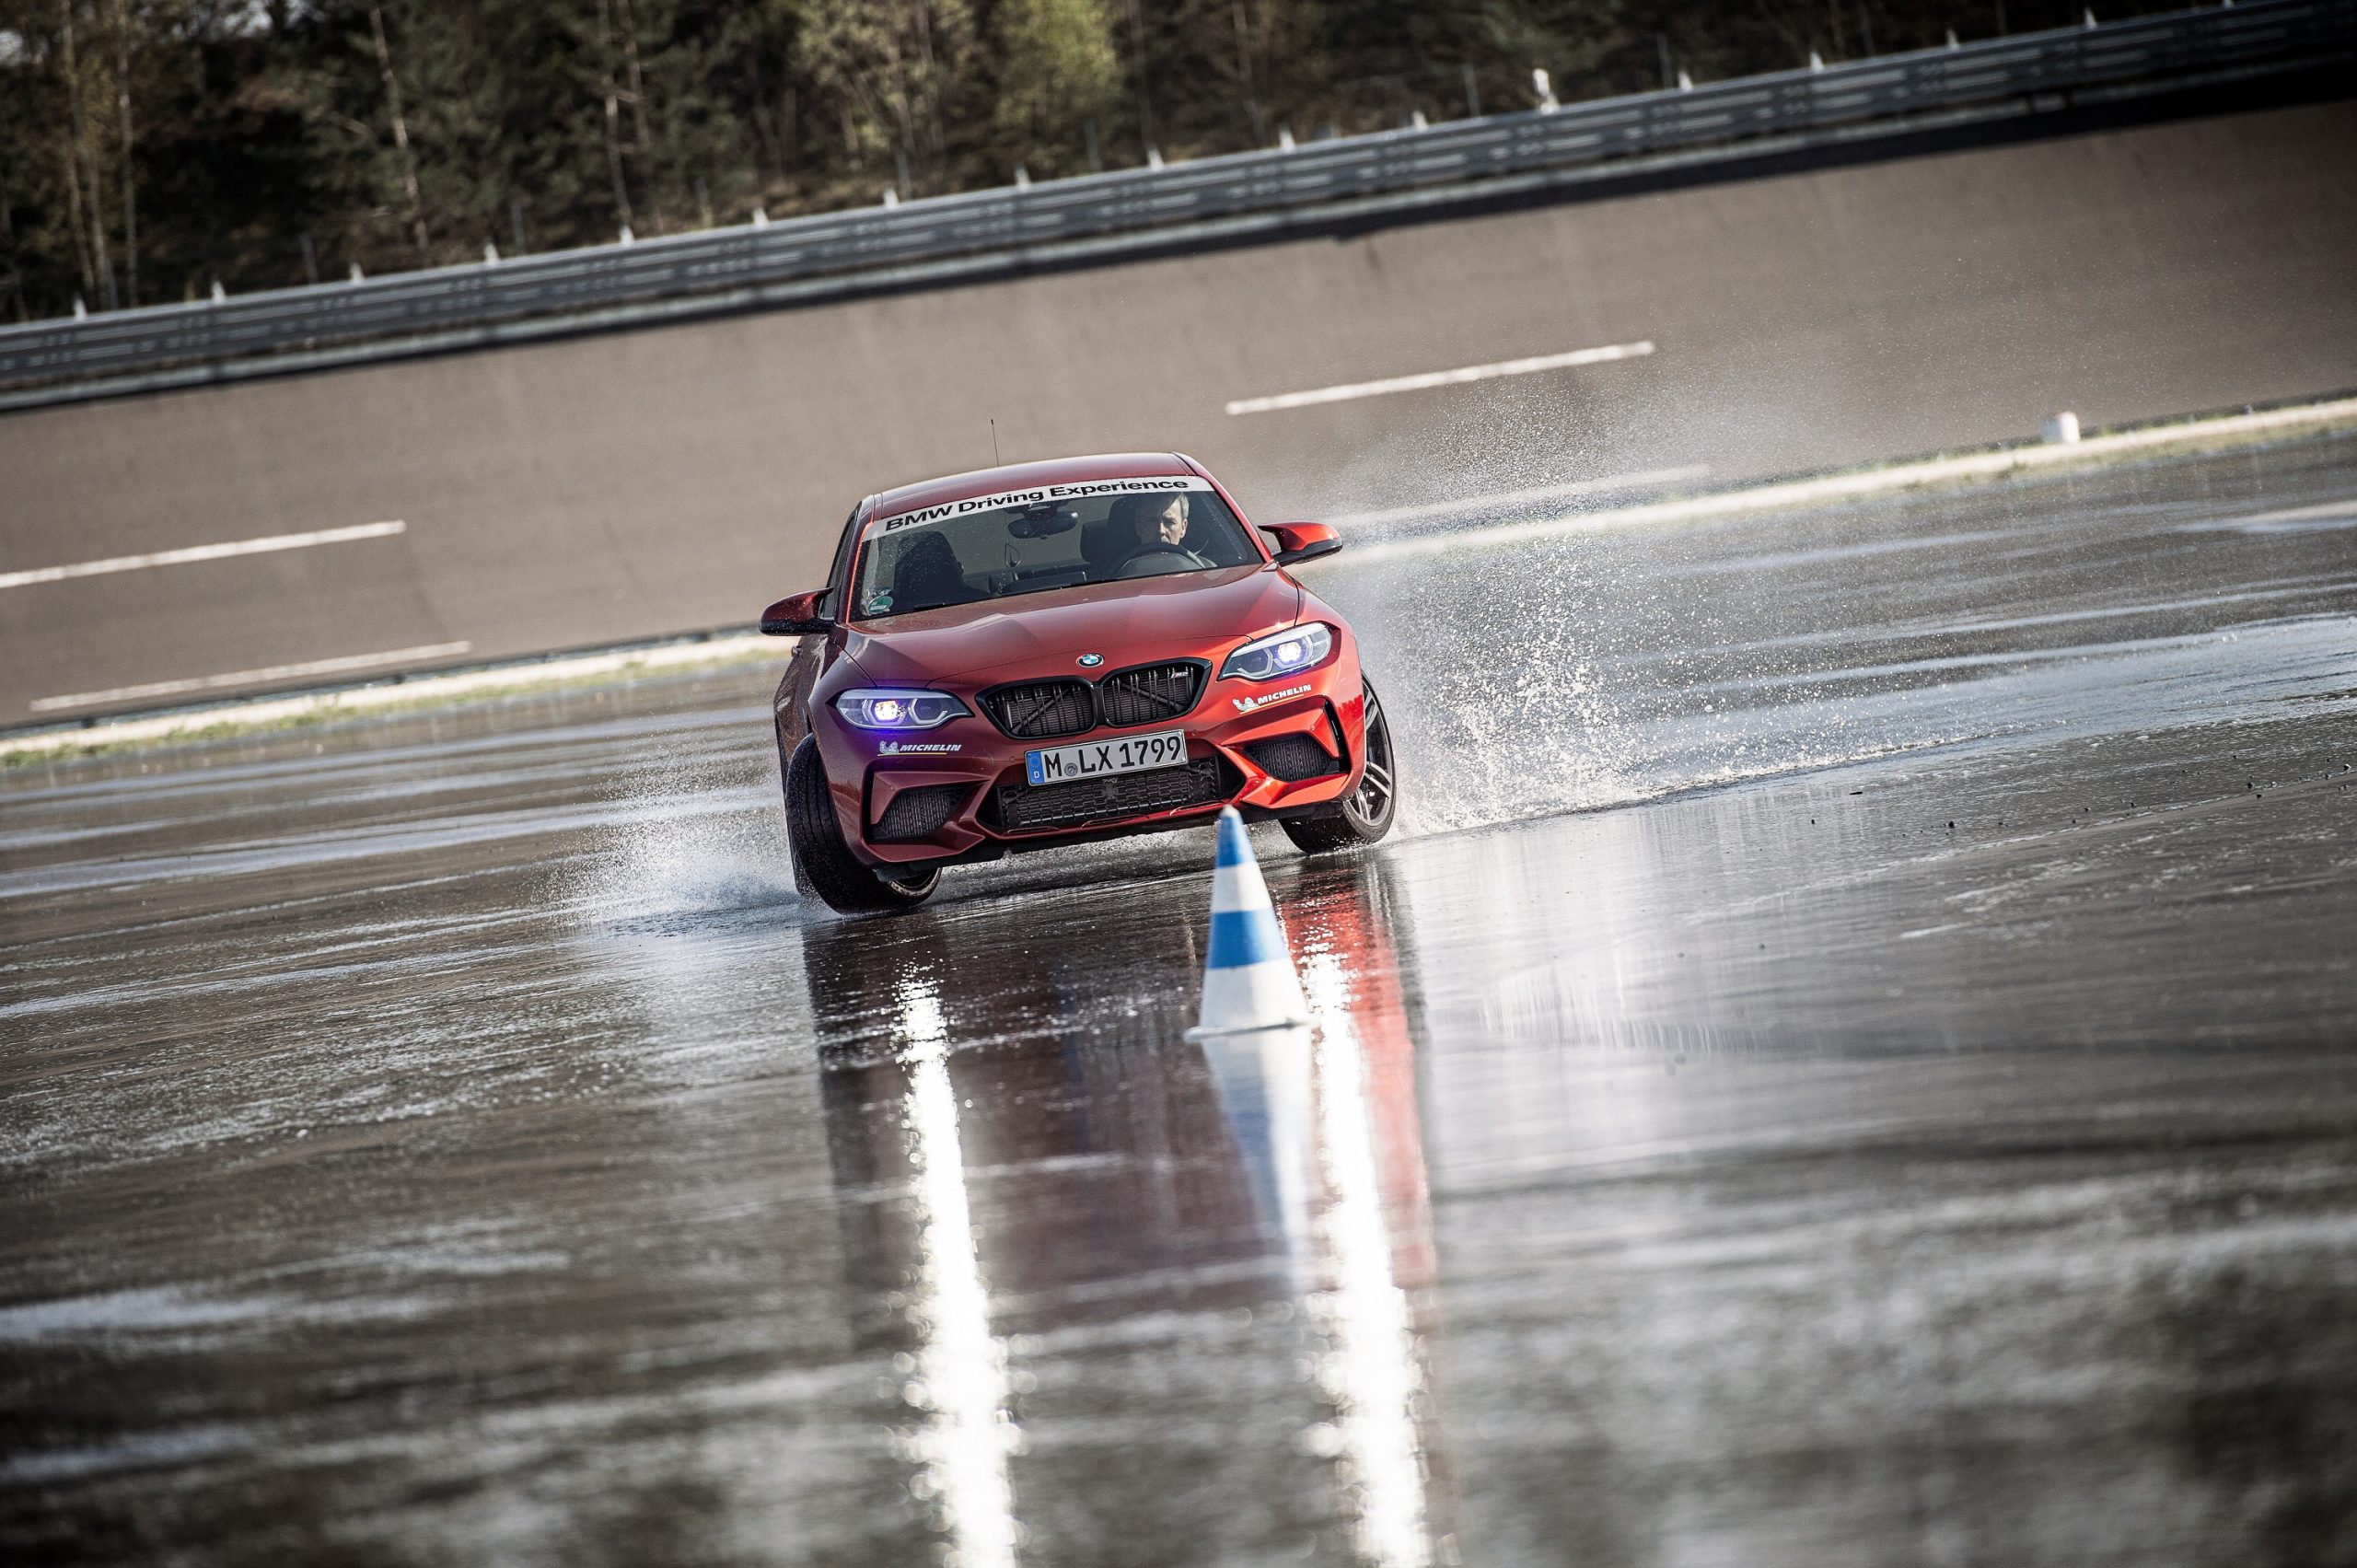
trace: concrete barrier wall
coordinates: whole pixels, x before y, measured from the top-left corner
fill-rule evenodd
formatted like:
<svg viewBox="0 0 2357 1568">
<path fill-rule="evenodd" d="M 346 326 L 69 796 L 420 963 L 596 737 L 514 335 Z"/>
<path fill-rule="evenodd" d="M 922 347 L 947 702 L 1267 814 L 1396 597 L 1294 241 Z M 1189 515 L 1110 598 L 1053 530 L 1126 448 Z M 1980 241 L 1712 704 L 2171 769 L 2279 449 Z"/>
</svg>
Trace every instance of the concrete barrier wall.
<svg viewBox="0 0 2357 1568">
<path fill-rule="evenodd" d="M 1142 447 L 1191 450 L 1231 481 L 1258 520 L 1351 514 L 1620 473 L 1698 467 L 1720 481 L 2025 436 L 2059 407 L 2094 424 L 2357 387 L 2357 105 L 2333 101 L 1496 212 L 525 347 L 0 416 L 0 573 L 398 518 L 405 531 L 355 541 L 0 588 L 0 725 L 154 705 L 169 693 L 35 707 L 42 699 L 277 669 L 206 693 L 316 682 L 321 661 L 400 655 L 391 667 L 459 662 L 747 622 L 772 596 L 816 584 L 842 517 L 868 490 L 991 461 L 993 417 L 1006 459 Z M 1233 401 L 1642 341 L 1652 354 L 1551 372 L 1261 412 L 1227 413 Z"/>
</svg>

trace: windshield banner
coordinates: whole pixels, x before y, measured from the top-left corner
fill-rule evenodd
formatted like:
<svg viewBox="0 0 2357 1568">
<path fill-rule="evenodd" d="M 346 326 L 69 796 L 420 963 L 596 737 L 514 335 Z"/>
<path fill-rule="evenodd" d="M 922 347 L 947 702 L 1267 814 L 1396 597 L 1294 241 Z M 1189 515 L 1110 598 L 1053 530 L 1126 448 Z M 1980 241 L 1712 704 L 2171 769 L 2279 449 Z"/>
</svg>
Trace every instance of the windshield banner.
<svg viewBox="0 0 2357 1568">
<path fill-rule="evenodd" d="M 1114 495 L 1210 491 L 1209 482 L 1198 476 L 1173 476 L 1132 477 L 1050 484 L 977 496 L 876 519 L 868 528 L 869 536 L 997 509 Z"/>
</svg>

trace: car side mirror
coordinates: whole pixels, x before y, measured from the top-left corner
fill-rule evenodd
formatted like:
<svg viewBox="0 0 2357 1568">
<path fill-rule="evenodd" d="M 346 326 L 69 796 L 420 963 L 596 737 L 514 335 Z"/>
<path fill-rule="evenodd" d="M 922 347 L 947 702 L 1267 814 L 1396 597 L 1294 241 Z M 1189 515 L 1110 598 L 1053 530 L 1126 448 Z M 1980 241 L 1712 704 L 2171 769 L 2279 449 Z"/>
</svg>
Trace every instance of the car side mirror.
<svg viewBox="0 0 2357 1568">
<path fill-rule="evenodd" d="M 1343 542 L 1337 530 L 1330 525 L 1309 522 L 1263 526 L 1262 530 L 1273 537 L 1277 544 L 1275 562 L 1282 566 L 1333 555 L 1343 548 Z"/>
<path fill-rule="evenodd" d="M 819 604 L 829 590 L 821 589 L 794 595 L 775 602 L 764 610 L 759 627 L 762 633 L 772 635 L 823 634 L 832 630 L 835 623 L 822 613 Z"/>
</svg>

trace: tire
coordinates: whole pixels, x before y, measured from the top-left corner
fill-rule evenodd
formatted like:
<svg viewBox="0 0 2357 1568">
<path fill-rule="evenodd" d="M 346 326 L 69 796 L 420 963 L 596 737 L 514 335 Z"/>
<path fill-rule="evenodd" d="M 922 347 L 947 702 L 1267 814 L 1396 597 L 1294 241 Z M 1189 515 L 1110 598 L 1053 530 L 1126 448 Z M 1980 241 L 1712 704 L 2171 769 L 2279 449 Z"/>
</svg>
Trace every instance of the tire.
<svg viewBox="0 0 2357 1568">
<path fill-rule="evenodd" d="M 1372 844 L 1384 837 L 1394 821 L 1398 799 L 1393 750 L 1387 723 L 1372 683 L 1365 683 L 1364 764 L 1360 784 L 1342 799 L 1340 816 L 1279 819 L 1285 835 L 1305 854 L 1317 854 Z"/>
<path fill-rule="evenodd" d="M 904 912 L 926 901 L 938 884 L 939 869 L 934 867 L 894 880 L 857 861 L 842 838 L 815 738 L 807 735 L 795 747 L 785 769 L 784 792 L 789 841 L 797 887 L 838 912 L 852 915 Z"/>
</svg>

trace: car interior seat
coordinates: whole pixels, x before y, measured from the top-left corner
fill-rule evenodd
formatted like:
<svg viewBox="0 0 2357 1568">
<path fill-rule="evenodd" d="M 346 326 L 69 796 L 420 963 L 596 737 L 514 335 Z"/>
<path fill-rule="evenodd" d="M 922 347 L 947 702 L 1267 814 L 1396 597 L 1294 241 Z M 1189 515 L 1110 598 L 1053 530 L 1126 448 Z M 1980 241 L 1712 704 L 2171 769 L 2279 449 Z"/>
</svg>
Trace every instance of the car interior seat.
<svg viewBox="0 0 2357 1568">
<path fill-rule="evenodd" d="M 974 597 L 953 547 L 946 537 L 935 531 L 921 534 L 906 547 L 894 564 L 891 591 L 895 610 L 904 610 L 965 603 Z"/>
<path fill-rule="evenodd" d="M 1129 505 L 1143 498 L 1125 496 L 1117 498 L 1106 517 L 1082 524 L 1081 548 L 1091 582 L 1111 578 L 1133 548 L 1134 532 L 1129 519 L 1134 516 L 1135 506 Z"/>
<path fill-rule="evenodd" d="M 1101 525 L 1103 553 L 1101 557 L 1084 541 L 1084 550 L 1088 552 L 1094 577 L 1119 575 L 1120 569 L 1140 549 L 1137 534 L 1137 519 L 1157 505 L 1167 505 L 1167 498 L 1155 495 L 1133 494 L 1116 497 Z"/>
</svg>

